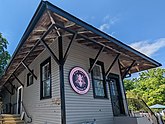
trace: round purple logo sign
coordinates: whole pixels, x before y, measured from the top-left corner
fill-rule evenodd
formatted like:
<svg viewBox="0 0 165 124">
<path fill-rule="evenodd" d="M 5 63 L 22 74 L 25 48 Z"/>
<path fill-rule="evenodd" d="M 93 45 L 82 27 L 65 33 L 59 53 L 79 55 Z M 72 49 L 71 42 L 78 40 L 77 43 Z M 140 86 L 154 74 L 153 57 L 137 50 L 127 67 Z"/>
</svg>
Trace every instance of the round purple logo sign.
<svg viewBox="0 0 165 124">
<path fill-rule="evenodd" d="M 74 91 L 80 94 L 84 94 L 88 92 L 90 88 L 90 81 L 88 75 L 82 68 L 78 67 L 74 67 L 70 72 L 69 76 L 69 80 L 72 88 L 74 89 Z"/>
</svg>

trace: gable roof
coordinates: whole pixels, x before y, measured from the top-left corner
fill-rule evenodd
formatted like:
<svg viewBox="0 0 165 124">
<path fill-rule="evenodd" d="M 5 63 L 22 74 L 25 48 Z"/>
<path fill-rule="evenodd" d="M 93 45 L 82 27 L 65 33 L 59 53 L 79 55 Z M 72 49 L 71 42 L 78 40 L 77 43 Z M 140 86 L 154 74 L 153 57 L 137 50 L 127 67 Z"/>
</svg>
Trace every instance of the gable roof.
<svg viewBox="0 0 165 124">
<path fill-rule="evenodd" d="M 76 42 L 77 42 L 88 47 L 90 47 L 94 49 L 100 49 L 101 46 L 105 47 L 104 52 L 108 54 L 112 54 L 114 56 L 120 54 L 119 60 L 120 60 L 123 70 L 130 66 L 130 64 L 134 61 L 136 61 L 130 71 L 130 73 L 134 73 L 140 71 L 161 66 L 161 64 L 145 55 L 139 52 L 118 40 L 114 38 L 94 27 L 57 7 L 47 1 L 41 1 L 34 15 L 20 41 L 18 46 L 15 51 L 8 66 L 7 67 L 4 74 L 0 80 L 0 84 L 1 86 L 6 82 L 9 80 L 13 80 L 14 78 L 15 77 L 11 75 L 14 73 L 18 76 L 24 69 L 23 65 L 20 63 L 24 60 L 28 66 L 44 49 L 44 46 L 39 42 L 44 34 L 47 30 L 51 30 L 46 34 L 44 38 L 45 42 L 49 45 L 54 41 L 54 39 L 58 37 L 58 33 L 59 33 L 66 37 L 71 38 L 73 34 L 77 33 Z M 54 22 L 53 26 L 49 29 L 52 24 L 52 22 Z"/>
</svg>

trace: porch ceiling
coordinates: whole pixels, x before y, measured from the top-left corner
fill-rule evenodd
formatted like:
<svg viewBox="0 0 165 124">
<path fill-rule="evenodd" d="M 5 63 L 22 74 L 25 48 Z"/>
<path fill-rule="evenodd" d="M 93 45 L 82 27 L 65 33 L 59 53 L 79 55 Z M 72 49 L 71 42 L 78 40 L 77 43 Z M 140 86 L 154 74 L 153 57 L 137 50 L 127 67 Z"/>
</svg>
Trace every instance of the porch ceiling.
<svg viewBox="0 0 165 124">
<path fill-rule="evenodd" d="M 42 1 L 39 6 L 29 25 L 22 38 L 7 68 L 6 69 L 4 74 L 0 80 L 0 85 L 3 86 L 7 81 L 11 81 L 14 79 L 13 72 L 16 76 L 18 75 L 25 69 L 23 65 L 20 63 L 23 61 L 28 65 L 45 49 L 44 45 L 39 41 L 44 40 L 47 45 L 50 45 L 60 34 L 64 37 L 68 37 L 70 40 L 74 34 L 77 34 L 76 40 L 74 41 L 91 48 L 99 50 L 101 46 L 105 46 L 103 52 L 107 54 L 111 54 L 112 56 L 116 56 L 120 53 L 119 59 L 121 66 L 121 71 L 124 72 L 126 68 L 128 68 L 134 60 L 136 61 L 133 65 L 129 72 L 129 73 L 133 73 L 160 66 L 161 66 L 161 64 L 139 52 L 126 45 L 101 31 L 82 21 L 64 11 L 60 9 L 48 2 Z M 45 34 L 46 30 L 50 30 L 50 31 Z M 45 35 L 44 37 L 42 36 Z"/>
</svg>

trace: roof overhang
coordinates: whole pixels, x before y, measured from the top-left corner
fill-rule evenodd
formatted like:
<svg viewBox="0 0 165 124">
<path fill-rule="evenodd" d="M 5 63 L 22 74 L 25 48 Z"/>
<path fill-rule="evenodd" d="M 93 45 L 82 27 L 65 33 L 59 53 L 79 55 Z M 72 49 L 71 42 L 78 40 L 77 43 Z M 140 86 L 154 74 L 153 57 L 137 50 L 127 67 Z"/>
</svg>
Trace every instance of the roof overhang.
<svg viewBox="0 0 165 124">
<path fill-rule="evenodd" d="M 116 39 L 103 32 L 96 28 L 88 24 L 66 12 L 50 3 L 46 1 L 41 1 L 41 2 L 27 28 L 15 52 L 14 53 L 10 62 L 6 69 L 4 74 L 0 80 L 0 84 L 1 86 L 5 84 L 8 80 L 12 81 L 15 77 L 11 75 L 15 72 L 15 75 L 19 75 L 24 69 L 23 65 L 21 63 L 23 60 L 28 65 L 45 49 L 43 45 L 39 41 L 40 39 L 44 40 L 49 46 L 60 34 L 64 37 L 68 37 L 70 40 L 74 34 L 78 34 L 77 35 L 75 42 L 79 42 L 77 43 L 84 45 L 93 49 L 100 49 L 101 46 L 105 47 L 106 48 L 102 51 L 105 53 L 110 54 L 113 56 L 120 54 L 120 55 L 119 59 L 122 66 L 123 71 L 130 66 L 133 61 L 135 61 L 135 62 L 129 72 L 130 74 L 133 73 L 161 66 L 161 64 L 143 54 L 128 46 Z M 44 37 L 42 37 L 47 30 L 49 30 Z"/>
</svg>

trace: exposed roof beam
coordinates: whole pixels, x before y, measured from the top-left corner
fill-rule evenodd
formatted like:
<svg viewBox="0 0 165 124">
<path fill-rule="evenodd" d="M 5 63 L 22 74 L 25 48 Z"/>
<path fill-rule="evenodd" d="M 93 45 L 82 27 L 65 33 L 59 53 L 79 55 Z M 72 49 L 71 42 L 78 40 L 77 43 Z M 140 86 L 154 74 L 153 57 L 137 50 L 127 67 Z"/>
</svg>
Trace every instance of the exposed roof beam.
<svg viewBox="0 0 165 124">
<path fill-rule="evenodd" d="M 76 25 L 76 24 L 70 21 L 68 21 L 65 25 L 66 28 L 72 27 Z"/>
<path fill-rule="evenodd" d="M 116 50 L 117 49 L 114 49 L 108 46 L 103 44 L 103 43 L 97 41 L 82 34 L 77 34 L 80 36 L 87 40 L 88 40 L 97 44 L 101 46 L 103 46 L 107 48 L 116 52 L 117 53 L 119 53 L 123 55 L 124 56 L 126 56 L 132 60 L 134 60 L 132 57 L 121 52 Z M 75 32 L 76 34 L 76 32 L 68 28 L 62 27 L 64 26 L 57 24 L 53 24 L 60 28 L 74 34 Z"/>
<path fill-rule="evenodd" d="M 117 45 L 118 45 L 126 50 L 127 50 L 138 56 L 139 56 L 155 64 L 155 66 L 161 66 L 161 64 L 150 58 L 144 55 L 137 51 L 125 44 L 124 44 L 118 40 L 112 37 L 96 28 L 90 25 L 75 17 L 59 8 L 55 6 L 49 2 L 46 1 L 47 9 L 48 9 L 53 12 L 57 15 L 62 17 L 67 20 L 72 21 L 72 22 L 77 24 L 78 25 L 86 28 L 86 29 L 91 31 L 98 35 L 99 35 L 108 40 L 113 42 Z"/>
<path fill-rule="evenodd" d="M 38 27 L 33 30 L 34 33 L 39 32 L 44 32 L 48 29 L 46 27 L 40 26 Z"/>
<path fill-rule="evenodd" d="M 51 35 L 47 35 L 45 38 L 46 40 L 49 39 L 53 39 L 57 37 L 55 34 L 49 34 Z M 36 36 L 38 35 L 33 36 L 30 40 L 33 41 L 39 40 L 41 37 L 41 35 Z M 29 46 L 30 46 L 30 45 L 29 44 Z"/>
<path fill-rule="evenodd" d="M 24 61 L 36 47 L 40 44 L 41 40 L 39 39 L 33 47 L 34 48 L 30 49 L 29 53 L 24 57 L 22 61 Z M 50 31 L 53 27 L 53 25 L 50 25 L 50 26 L 47 30 L 42 36 L 41 39 L 44 39 L 46 36 Z M 12 74 L 10 75 L 4 83 L 3 86 L 6 82 L 7 81 L 8 81 L 14 73 L 19 67 L 22 63 L 19 63 Z"/>
<path fill-rule="evenodd" d="M 139 67 L 136 65 L 135 67 L 138 72 L 140 71 Z"/>
<path fill-rule="evenodd" d="M 50 11 L 47 10 L 48 17 L 49 17 L 53 25 L 54 24 L 57 22 L 53 19 L 53 18 L 50 12 Z M 58 36 L 61 36 L 61 34 L 59 30 L 55 25 L 54 27 Z"/>
</svg>

